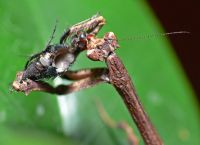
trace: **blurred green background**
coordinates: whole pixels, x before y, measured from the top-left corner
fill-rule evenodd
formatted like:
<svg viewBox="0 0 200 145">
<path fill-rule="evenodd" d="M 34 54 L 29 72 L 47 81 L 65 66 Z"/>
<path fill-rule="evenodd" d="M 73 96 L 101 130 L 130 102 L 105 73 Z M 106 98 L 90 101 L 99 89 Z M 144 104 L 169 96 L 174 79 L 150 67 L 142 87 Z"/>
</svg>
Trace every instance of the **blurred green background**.
<svg viewBox="0 0 200 145">
<path fill-rule="evenodd" d="M 144 144 L 139 134 L 120 97 L 111 86 L 104 84 L 76 93 L 65 96 L 55 96 L 39 92 L 34 92 L 27 96 L 21 93 L 9 93 L 10 84 L 14 79 L 17 71 L 22 70 L 28 56 L 42 50 L 49 39 L 56 21 L 59 21 L 54 42 L 58 42 L 61 35 L 66 28 L 78 22 L 90 17 L 98 11 L 106 18 L 107 23 L 102 30 L 99 36 L 103 36 L 105 32 L 112 31 L 118 36 L 121 47 L 117 51 L 128 70 L 133 80 L 141 101 L 156 128 L 160 134 L 166 145 L 200 145 L 200 121 L 197 103 L 193 92 L 188 82 L 167 38 L 158 37 L 150 39 L 130 39 L 139 35 L 163 33 L 163 30 L 152 11 L 144 0 L 126 0 L 120 1 L 108 0 L 87 0 L 83 1 L 79 0 L 59 0 L 55 1 L 43 0 L 8 0 L 0 0 L 0 75 L 0 145 L 61 145 L 115 145 L 122 145 L 128 144 L 127 139 L 125 134 L 119 130 L 107 128 L 101 121 L 97 112 L 95 101 L 96 99 L 100 100 L 109 114 L 117 121 L 123 120 L 128 122 L 134 129 L 140 140 L 140 145 Z M 104 64 L 99 62 L 93 62 L 87 59 L 84 54 L 81 54 L 72 69 L 76 69 L 100 66 L 104 66 Z M 58 77 L 53 83 L 56 84 L 63 83 Z"/>
</svg>

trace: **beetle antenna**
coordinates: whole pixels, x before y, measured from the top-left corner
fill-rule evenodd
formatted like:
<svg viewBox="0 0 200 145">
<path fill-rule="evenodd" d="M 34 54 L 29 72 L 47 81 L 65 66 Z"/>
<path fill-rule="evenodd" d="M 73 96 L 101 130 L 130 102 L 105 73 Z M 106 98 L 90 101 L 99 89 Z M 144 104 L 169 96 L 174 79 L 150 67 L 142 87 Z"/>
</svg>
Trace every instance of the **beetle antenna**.
<svg viewBox="0 0 200 145">
<path fill-rule="evenodd" d="M 58 22 L 58 20 L 56 20 L 56 24 L 55 25 L 52 33 L 50 39 L 47 44 L 46 47 L 48 47 L 51 43 L 54 37 L 56 30 Z"/>
</svg>

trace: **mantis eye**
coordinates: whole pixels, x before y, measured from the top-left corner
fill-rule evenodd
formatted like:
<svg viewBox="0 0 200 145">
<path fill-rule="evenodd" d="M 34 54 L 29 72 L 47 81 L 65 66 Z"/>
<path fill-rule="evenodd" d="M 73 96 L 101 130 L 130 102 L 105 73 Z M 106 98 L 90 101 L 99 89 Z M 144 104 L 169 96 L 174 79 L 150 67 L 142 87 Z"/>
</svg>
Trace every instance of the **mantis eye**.
<svg viewBox="0 0 200 145">
<path fill-rule="evenodd" d="M 83 33 L 80 35 L 80 39 L 85 39 L 86 37 L 85 33 Z"/>
<path fill-rule="evenodd" d="M 87 34 L 87 40 L 91 40 L 94 36 L 93 34 L 89 34 L 88 36 Z"/>
</svg>

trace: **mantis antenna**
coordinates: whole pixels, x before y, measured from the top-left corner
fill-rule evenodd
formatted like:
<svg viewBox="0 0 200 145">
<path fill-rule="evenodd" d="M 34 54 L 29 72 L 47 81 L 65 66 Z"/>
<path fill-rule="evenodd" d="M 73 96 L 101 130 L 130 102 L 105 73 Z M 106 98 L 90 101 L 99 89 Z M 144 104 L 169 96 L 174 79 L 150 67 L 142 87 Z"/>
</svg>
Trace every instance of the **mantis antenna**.
<svg viewBox="0 0 200 145">
<path fill-rule="evenodd" d="M 143 34 L 145 35 L 139 35 L 141 34 L 132 37 L 122 38 L 118 40 L 123 40 L 121 41 L 126 40 L 138 40 L 147 39 L 163 36 L 173 35 L 184 34 L 190 34 L 190 32 L 186 31 L 176 31 L 174 32 L 160 33 L 146 34 L 147 35 Z"/>
</svg>

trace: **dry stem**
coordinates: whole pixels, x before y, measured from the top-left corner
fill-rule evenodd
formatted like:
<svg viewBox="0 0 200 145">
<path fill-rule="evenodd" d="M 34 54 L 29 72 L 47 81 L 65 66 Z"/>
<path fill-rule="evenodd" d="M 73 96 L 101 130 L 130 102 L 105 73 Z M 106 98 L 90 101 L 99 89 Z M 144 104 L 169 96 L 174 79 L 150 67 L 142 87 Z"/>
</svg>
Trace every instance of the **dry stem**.
<svg viewBox="0 0 200 145">
<path fill-rule="evenodd" d="M 134 132 L 133 133 L 133 129 L 129 126 L 127 122 L 123 121 L 117 122 L 112 119 L 105 110 L 101 103 L 99 102 L 97 102 L 97 106 L 99 113 L 100 117 L 105 124 L 106 125 L 111 128 L 118 128 L 125 132 L 127 136 L 129 144 L 132 145 L 138 145 L 139 143 L 139 142 Z"/>
</svg>

